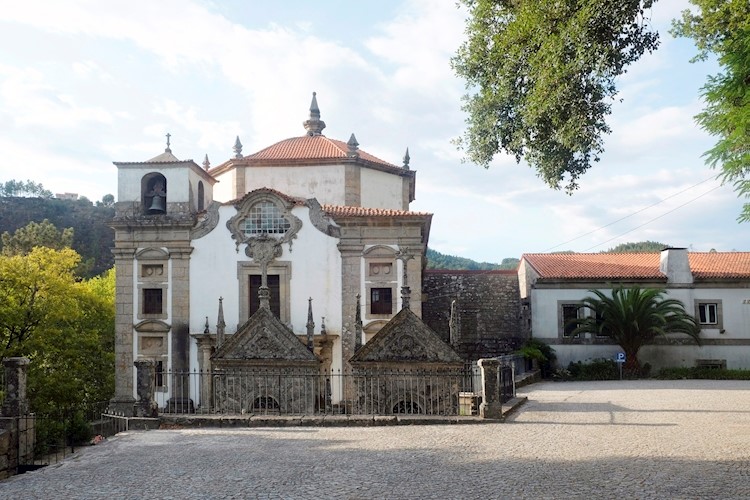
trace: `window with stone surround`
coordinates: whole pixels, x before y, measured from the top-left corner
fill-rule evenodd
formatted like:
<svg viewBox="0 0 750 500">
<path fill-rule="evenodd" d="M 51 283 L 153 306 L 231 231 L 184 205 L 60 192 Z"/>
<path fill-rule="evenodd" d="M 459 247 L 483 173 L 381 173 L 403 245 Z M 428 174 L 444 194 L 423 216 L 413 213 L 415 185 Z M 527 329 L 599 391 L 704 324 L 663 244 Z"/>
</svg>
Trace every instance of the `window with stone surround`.
<svg viewBox="0 0 750 500">
<path fill-rule="evenodd" d="M 388 287 L 389 288 L 370 288 L 370 314 L 375 315 L 392 314 L 393 306 L 392 298 L 393 300 L 392 288 Z"/>
<path fill-rule="evenodd" d="M 159 315 L 163 314 L 163 290 L 160 288 L 144 288 L 143 292 L 142 311 L 144 315 Z"/>
<path fill-rule="evenodd" d="M 723 330 L 723 312 L 722 301 L 717 299 L 696 299 L 694 304 L 695 306 L 695 317 L 702 329 L 716 329 Z"/>
<path fill-rule="evenodd" d="M 244 233 L 249 236 L 264 234 L 278 234 L 283 235 L 290 229 L 291 223 L 284 216 L 281 210 L 273 203 L 269 201 L 262 201 L 257 203 L 250 208 L 242 226 Z"/>
<path fill-rule="evenodd" d="M 574 320 L 582 317 L 583 311 L 580 303 L 558 301 L 558 320 L 559 336 L 568 339 L 578 339 L 582 336 L 573 333 L 577 326 L 573 321 Z"/>
</svg>

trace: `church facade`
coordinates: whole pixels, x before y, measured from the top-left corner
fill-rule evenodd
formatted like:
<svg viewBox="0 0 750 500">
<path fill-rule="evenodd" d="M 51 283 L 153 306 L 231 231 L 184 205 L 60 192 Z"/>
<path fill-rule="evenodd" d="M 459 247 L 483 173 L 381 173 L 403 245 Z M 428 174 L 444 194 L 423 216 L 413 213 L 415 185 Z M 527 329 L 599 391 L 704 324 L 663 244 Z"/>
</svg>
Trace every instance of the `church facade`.
<svg viewBox="0 0 750 500">
<path fill-rule="evenodd" d="M 408 209 L 415 196 L 416 171 L 410 169 L 408 150 L 401 165 L 390 163 L 359 149 L 354 133 L 347 142 L 327 138 L 314 93 L 309 118 L 303 124 L 306 134 L 279 142 L 245 157 L 238 137 L 235 143 L 234 156 L 216 167 L 176 158 L 168 143 L 165 152 L 144 162 L 114 162 L 118 169 L 118 200 L 114 219 L 117 303 L 116 324 L 116 393 L 111 406 L 127 413 L 134 403 L 136 378 L 134 361 L 153 360 L 157 373 L 194 373 L 240 366 L 254 369 L 291 366 L 304 370 L 325 370 L 351 374 L 353 355 L 402 309 L 408 309 L 419 319 L 422 311 L 421 283 L 432 214 Z M 187 374 L 184 379 L 157 377 L 157 403 L 167 409 L 171 405 L 206 406 L 211 387 L 199 387 Z M 416 341 L 430 352 L 432 344 Z"/>
</svg>

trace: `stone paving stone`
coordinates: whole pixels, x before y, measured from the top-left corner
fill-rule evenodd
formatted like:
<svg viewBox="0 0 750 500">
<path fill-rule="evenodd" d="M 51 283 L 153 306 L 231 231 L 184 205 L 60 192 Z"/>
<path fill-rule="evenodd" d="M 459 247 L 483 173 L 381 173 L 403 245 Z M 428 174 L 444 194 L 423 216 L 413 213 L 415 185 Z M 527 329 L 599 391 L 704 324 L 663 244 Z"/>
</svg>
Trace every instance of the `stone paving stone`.
<svg viewBox="0 0 750 500">
<path fill-rule="evenodd" d="M 408 498 L 750 498 L 750 383 L 723 381 L 633 381 L 585 383 L 540 383 L 521 390 L 530 400 L 504 423 L 477 425 L 422 425 L 348 427 L 203 428 L 122 433 L 97 446 L 90 447 L 59 464 L 0 482 L 0 498 L 109 498 Z"/>
</svg>

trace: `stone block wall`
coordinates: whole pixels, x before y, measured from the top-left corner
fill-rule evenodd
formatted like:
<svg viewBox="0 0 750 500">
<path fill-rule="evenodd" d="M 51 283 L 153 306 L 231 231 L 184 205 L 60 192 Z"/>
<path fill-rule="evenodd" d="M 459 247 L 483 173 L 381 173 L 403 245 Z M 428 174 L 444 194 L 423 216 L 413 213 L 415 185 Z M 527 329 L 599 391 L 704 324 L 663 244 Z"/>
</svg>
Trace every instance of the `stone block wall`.
<svg viewBox="0 0 750 500">
<path fill-rule="evenodd" d="M 425 270 L 423 277 L 423 321 L 442 337 L 446 342 L 450 342 L 450 331 L 449 326 L 451 302 L 456 300 L 459 317 L 459 342 L 453 347 L 466 360 L 476 360 L 510 353 L 519 348 L 528 337 L 528 333 L 523 324 L 523 314 L 517 272 L 512 270 L 483 271 L 436 270 Z"/>
</svg>

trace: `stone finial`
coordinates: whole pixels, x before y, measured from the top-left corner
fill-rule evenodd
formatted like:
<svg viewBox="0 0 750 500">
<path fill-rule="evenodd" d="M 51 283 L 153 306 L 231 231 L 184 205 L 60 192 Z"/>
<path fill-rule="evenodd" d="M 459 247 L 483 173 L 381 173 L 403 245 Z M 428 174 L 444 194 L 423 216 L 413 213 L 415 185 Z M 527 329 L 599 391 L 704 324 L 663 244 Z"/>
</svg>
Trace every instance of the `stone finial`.
<svg viewBox="0 0 750 500">
<path fill-rule="evenodd" d="M 219 302 L 218 314 L 217 323 L 217 347 L 224 343 L 225 336 L 225 330 L 226 324 L 224 319 L 223 304 L 223 297 L 219 297 Z"/>
<path fill-rule="evenodd" d="M 357 294 L 356 308 L 355 317 L 355 347 L 354 345 L 355 352 L 362 347 L 362 335 L 363 329 L 362 325 L 361 308 L 361 295 Z"/>
<path fill-rule="evenodd" d="M 410 309 L 410 297 L 411 293 L 408 278 L 408 261 L 414 258 L 414 256 L 408 248 L 400 248 L 396 255 L 397 259 L 402 261 L 403 271 L 403 278 L 401 290 L 402 298 L 402 309 Z"/>
<path fill-rule="evenodd" d="M 309 119 L 302 123 L 309 136 L 321 135 L 322 131 L 326 126 L 325 122 L 320 119 L 320 112 L 316 97 L 316 92 L 313 92 L 312 101 L 310 107 L 310 115 Z"/>
<path fill-rule="evenodd" d="M 210 333 L 208 316 L 206 316 L 206 319 L 204 329 L 204 334 L 208 334 Z"/>
<path fill-rule="evenodd" d="M 357 141 L 354 133 L 352 133 L 347 143 L 348 148 L 347 155 L 349 157 L 359 157 L 359 152 L 358 148 L 359 144 Z"/>
<path fill-rule="evenodd" d="M 242 153 L 242 144 L 240 141 L 239 136 L 237 136 L 233 148 L 233 150 L 235 154 L 235 158 L 239 158 L 237 159 L 243 158 Z"/>
<path fill-rule="evenodd" d="M 207 153 L 202 164 L 205 170 L 208 171 L 210 168 L 210 163 Z"/>
<path fill-rule="evenodd" d="M 320 334 L 323 335 L 327 335 L 327 333 L 325 323 L 325 317 L 322 317 L 321 331 Z"/>
<path fill-rule="evenodd" d="M 459 319 L 457 308 L 457 300 L 454 299 L 451 303 L 450 309 L 449 330 L 449 336 L 450 344 L 453 346 L 459 345 L 458 344 L 460 336 Z"/>
<path fill-rule="evenodd" d="M 409 150 L 407 146 L 405 154 L 403 158 L 403 168 L 406 170 L 410 170 L 409 164 L 410 160 Z"/>
<path fill-rule="evenodd" d="M 170 147 L 170 141 L 171 135 L 172 134 L 168 133 L 166 135 L 167 142 L 166 140 L 166 145 L 165 152 L 168 153 L 172 153 L 172 151 Z"/>
<path fill-rule="evenodd" d="M 315 325 L 313 320 L 312 303 L 312 299 L 311 296 L 308 300 L 308 316 L 306 325 L 307 333 L 307 347 L 310 352 L 313 352 L 314 347 L 314 343 L 313 338 Z"/>
</svg>

